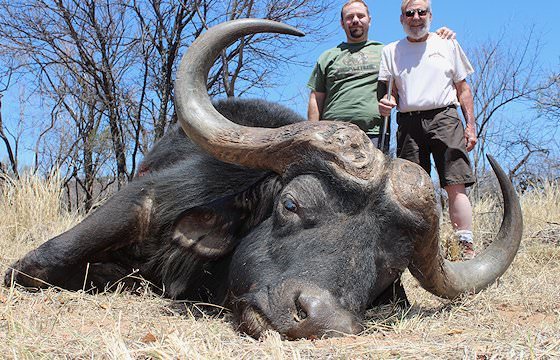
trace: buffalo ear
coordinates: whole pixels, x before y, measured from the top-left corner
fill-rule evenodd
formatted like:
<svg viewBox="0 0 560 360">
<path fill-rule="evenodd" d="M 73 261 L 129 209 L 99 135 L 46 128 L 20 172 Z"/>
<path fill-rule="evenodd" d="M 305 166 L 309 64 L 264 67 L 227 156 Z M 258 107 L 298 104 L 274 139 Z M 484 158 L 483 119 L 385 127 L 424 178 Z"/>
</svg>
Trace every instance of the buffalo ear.
<svg viewBox="0 0 560 360">
<path fill-rule="evenodd" d="M 176 220 L 172 230 L 172 237 L 175 242 L 188 249 L 195 255 L 212 260 L 225 256 L 235 249 L 241 239 L 248 231 L 268 217 L 272 211 L 275 197 L 281 189 L 281 184 L 277 175 L 268 176 L 241 192 L 223 197 L 208 203 L 190 208 L 181 214 Z"/>
<path fill-rule="evenodd" d="M 173 229 L 173 240 L 177 242 L 182 246 L 191 250 L 194 254 L 204 258 L 215 259 L 225 256 L 235 248 L 239 241 L 241 236 L 240 231 L 247 216 L 247 211 L 233 206 L 225 198 L 220 201 L 191 208 L 181 214 L 175 223 Z"/>
</svg>

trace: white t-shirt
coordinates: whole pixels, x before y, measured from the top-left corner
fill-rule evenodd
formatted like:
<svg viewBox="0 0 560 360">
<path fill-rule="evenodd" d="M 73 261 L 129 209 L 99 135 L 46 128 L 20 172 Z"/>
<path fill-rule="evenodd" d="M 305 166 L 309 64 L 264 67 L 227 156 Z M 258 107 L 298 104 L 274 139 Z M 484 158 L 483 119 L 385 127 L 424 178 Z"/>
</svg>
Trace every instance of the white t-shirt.
<svg viewBox="0 0 560 360">
<path fill-rule="evenodd" d="M 425 42 L 410 42 L 406 38 L 386 45 L 383 50 L 379 76 L 379 80 L 388 81 L 390 75 L 394 77 L 394 86 L 398 91 L 398 104 L 397 109 L 402 112 L 430 110 L 453 105 L 459 105 L 454 84 L 463 80 L 474 71 L 469 61 L 457 41 L 442 39 L 435 34 L 431 33 Z"/>
</svg>

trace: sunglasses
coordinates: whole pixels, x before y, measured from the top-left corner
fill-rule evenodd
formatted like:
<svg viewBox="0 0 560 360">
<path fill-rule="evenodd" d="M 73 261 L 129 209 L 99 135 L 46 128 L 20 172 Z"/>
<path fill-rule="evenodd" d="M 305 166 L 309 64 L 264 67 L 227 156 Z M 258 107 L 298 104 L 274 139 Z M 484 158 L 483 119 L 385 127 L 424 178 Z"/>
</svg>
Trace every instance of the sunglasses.
<svg viewBox="0 0 560 360">
<path fill-rule="evenodd" d="M 415 13 L 418 13 L 418 16 L 421 17 L 426 16 L 429 11 L 426 9 L 412 9 L 410 10 L 406 10 L 404 14 L 405 14 L 406 17 L 414 17 Z"/>
</svg>

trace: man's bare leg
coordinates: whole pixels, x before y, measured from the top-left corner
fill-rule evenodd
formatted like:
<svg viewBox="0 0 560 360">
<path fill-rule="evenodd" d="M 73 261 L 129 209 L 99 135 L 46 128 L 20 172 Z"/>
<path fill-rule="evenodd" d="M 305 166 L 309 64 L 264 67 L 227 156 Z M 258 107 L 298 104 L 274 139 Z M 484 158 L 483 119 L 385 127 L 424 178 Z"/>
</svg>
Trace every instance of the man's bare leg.
<svg viewBox="0 0 560 360">
<path fill-rule="evenodd" d="M 462 257 L 467 260 L 471 259 L 475 256 L 472 231 L 472 207 L 469 199 L 466 193 L 465 184 L 454 184 L 445 187 L 449 200 L 449 216 L 457 238 L 462 248 Z"/>
</svg>

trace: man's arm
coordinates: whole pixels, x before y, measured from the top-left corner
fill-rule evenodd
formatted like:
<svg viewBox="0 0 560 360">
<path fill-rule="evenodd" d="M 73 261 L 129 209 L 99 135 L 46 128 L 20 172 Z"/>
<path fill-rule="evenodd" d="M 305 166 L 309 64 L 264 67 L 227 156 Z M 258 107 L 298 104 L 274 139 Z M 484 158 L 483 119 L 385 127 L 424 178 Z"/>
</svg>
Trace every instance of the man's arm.
<svg viewBox="0 0 560 360">
<path fill-rule="evenodd" d="M 460 103 L 462 111 L 466 124 L 465 129 L 465 133 L 466 147 L 467 151 L 471 151 L 477 143 L 476 128 L 474 113 L 474 102 L 472 93 L 470 87 L 466 81 L 467 80 L 462 80 L 462 81 L 455 83 L 458 99 Z"/>
<path fill-rule="evenodd" d="M 324 101 L 327 94 L 322 92 L 311 91 L 308 106 L 307 117 L 309 121 L 319 121 L 323 113 Z"/>
</svg>

